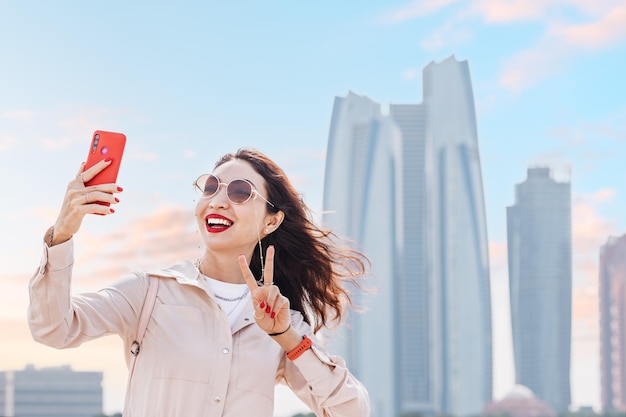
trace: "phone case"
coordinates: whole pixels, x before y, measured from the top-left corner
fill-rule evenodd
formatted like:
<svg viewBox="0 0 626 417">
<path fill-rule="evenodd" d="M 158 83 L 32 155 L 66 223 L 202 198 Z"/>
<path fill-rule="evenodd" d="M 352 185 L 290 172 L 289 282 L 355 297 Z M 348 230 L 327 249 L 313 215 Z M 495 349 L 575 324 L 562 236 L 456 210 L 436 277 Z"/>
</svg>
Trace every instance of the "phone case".
<svg viewBox="0 0 626 417">
<path fill-rule="evenodd" d="M 126 142 L 126 136 L 120 133 L 97 130 L 93 134 L 84 170 L 86 170 L 101 161 L 108 158 L 112 159 L 111 164 L 105 169 L 89 181 L 85 183 L 86 186 L 110 183 L 116 183 Z"/>
</svg>

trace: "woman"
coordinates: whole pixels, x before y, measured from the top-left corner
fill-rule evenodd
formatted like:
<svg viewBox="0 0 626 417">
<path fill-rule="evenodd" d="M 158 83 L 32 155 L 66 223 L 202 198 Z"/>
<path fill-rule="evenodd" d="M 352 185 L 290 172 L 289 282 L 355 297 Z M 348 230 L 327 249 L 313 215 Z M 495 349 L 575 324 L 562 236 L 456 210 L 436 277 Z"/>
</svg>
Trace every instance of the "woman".
<svg viewBox="0 0 626 417">
<path fill-rule="evenodd" d="M 89 213 L 108 215 L 115 211 L 110 207 L 96 202 L 118 203 L 117 193 L 123 190 L 115 184 L 88 186 L 84 184 L 109 165 L 111 161 L 103 161 L 83 172 L 82 166 L 76 179 L 70 182 L 57 222 L 45 235 L 44 254 L 40 269 L 30 281 L 29 324 L 35 340 L 56 348 L 68 348 L 108 334 L 118 334 L 124 340 L 127 364 L 151 277 L 158 278 L 158 293 L 132 377 L 127 388 L 124 417 L 273 416 L 274 384 L 284 383 L 319 416 L 369 416 L 368 392 L 350 373 L 341 357 L 330 356 L 314 335 L 319 330 L 341 321 L 344 304 L 351 304 L 342 280 L 353 280 L 365 273 L 366 258 L 359 253 L 336 245 L 333 233 L 317 228 L 310 218 L 310 213 L 282 170 L 274 162 L 256 150 L 242 149 L 220 158 L 211 174 L 200 176 L 194 185 L 202 192 L 194 212 L 205 248 L 197 262 L 182 261 L 165 270 L 138 273 L 96 293 L 70 296 L 73 256 L 73 235 L 78 232 L 83 217 Z"/>
</svg>

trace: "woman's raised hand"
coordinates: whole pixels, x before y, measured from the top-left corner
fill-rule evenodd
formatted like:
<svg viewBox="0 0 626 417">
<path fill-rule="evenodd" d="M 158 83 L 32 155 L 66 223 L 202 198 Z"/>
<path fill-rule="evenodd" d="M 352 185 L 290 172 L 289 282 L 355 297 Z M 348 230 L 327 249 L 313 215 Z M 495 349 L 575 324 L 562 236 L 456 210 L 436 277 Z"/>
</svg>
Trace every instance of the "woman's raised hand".
<svg viewBox="0 0 626 417">
<path fill-rule="evenodd" d="M 53 230 L 53 244 L 61 243 L 71 238 L 79 229 L 83 219 L 86 214 L 108 215 L 114 213 L 114 209 L 109 206 L 100 203 L 116 204 L 120 201 L 113 195 L 123 190 L 115 184 L 106 184 L 87 186 L 85 184 L 110 165 L 111 160 L 103 160 L 83 172 L 85 163 L 80 165 L 76 178 L 69 182 L 61 209 Z"/>
<path fill-rule="evenodd" d="M 281 294 L 279 288 L 273 284 L 274 255 L 275 251 L 273 246 L 269 246 L 266 253 L 266 258 L 264 274 L 264 286 L 259 286 L 256 281 L 253 274 L 248 265 L 248 261 L 244 255 L 240 255 L 238 258 L 240 268 L 250 291 L 255 313 L 255 319 L 260 328 L 269 334 L 281 333 L 287 330 L 291 324 L 289 299 Z"/>
</svg>

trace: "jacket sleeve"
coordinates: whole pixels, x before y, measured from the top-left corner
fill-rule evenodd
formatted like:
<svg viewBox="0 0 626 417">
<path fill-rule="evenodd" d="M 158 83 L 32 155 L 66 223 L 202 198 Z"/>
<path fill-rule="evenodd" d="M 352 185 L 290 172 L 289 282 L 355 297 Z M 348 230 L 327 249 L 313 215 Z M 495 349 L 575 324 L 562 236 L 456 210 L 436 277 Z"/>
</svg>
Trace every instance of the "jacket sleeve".
<svg viewBox="0 0 626 417">
<path fill-rule="evenodd" d="M 292 325 L 303 334 L 307 334 L 313 342 L 313 346 L 294 361 L 288 360 L 284 354 L 281 363 L 282 379 L 278 382 L 285 383 L 318 417 L 370 417 L 370 404 L 367 389 L 349 371 L 344 360 L 338 356 L 329 355 L 326 349 L 314 335 L 311 328 L 303 320 L 301 314 L 292 314 Z"/>
<path fill-rule="evenodd" d="M 58 349 L 78 346 L 84 342 L 110 334 L 118 334 L 127 339 L 129 333 L 135 330 L 147 289 L 147 278 L 140 274 L 131 276 L 97 292 L 71 295 L 71 284 L 73 264 L 73 238 L 68 241 L 51 247 L 44 244 L 44 251 L 40 266 L 31 279 L 29 285 L 29 294 L 30 300 L 27 315 L 31 333 L 35 341 Z"/>
</svg>

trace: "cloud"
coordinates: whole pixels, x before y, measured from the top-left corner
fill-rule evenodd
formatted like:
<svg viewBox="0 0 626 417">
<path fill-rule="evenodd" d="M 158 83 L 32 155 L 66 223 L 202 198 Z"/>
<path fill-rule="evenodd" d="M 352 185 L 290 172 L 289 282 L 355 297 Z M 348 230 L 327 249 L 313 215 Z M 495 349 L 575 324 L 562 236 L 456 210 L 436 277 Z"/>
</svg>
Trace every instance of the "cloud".
<svg viewBox="0 0 626 417">
<path fill-rule="evenodd" d="M 424 39 L 421 43 L 422 48 L 429 51 L 452 47 L 467 42 L 477 29 L 476 21 L 491 25 L 502 25 L 523 22 L 541 22 L 545 28 L 535 44 L 515 53 L 503 63 L 498 83 L 502 88 L 516 93 L 528 88 L 543 79 L 560 72 L 567 67 L 569 62 L 584 53 L 609 47 L 623 42 L 626 38 L 626 7 L 621 0 L 599 0 L 592 2 L 584 0 L 480 0 L 476 1 L 444 0 L 429 0 L 427 1 L 415 1 L 385 14 L 381 20 L 386 23 L 399 23 L 429 16 L 452 4 L 460 5 L 443 24 Z"/>
<path fill-rule="evenodd" d="M 604 48 L 620 42 L 626 38 L 626 6 L 619 6 L 609 10 L 598 20 L 584 24 L 556 25 L 550 29 L 549 36 L 561 40 L 564 45 L 568 45 L 572 47 L 593 50 Z"/>
<path fill-rule="evenodd" d="M 32 111 L 24 109 L 20 109 L 22 110 L 14 110 L 4 111 L 1 115 L 2 118 L 13 120 L 28 121 L 30 121 L 33 117 L 34 113 Z"/>
<path fill-rule="evenodd" d="M 541 17 L 545 13 L 545 9 L 550 5 L 551 1 L 525 0 L 504 1 L 502 0 L 483 0 L 473 3 L 471 7 L 474 13 L 480 15 L 487 23 L 507 23 L 515 21 L 537 19 Z"/>
<path fill-rule="evenodd" d="M 570 53 L 565 51 L 557 43 L 543 42 L 536 46 L 522 51 L 514 55 L 505 62 L 498 78 L 498 83 L 502 88 L 517 93 L 535 84 L 540 80 L 558 72 L 567 65 Z"/>
<path fill-rule="evenodd" d="M 399 23 L 411 20 L 432 14 L 452 4 L 457 3 L 462 0 L 414 0 L 409 4 L 386 13 L 382 16 L 381 21 L 385 23 Z"/>
<path fill-rule="evenodd" d="M 74 281 L 77 290 L 94 290 L 128 275 L 136 270 L 155 269 L 169 266 L 180 260 L 194 260 L 199 254 L 200 239 L 196 232 L 197 228 L 193 212 L 184 208 L 172 206 L 159 208 L 155 212 L 148 214 L 103 235 L 88 234 L 82 233 L 76 236 L 76 276 L 81 277 Z"/>
<path fill-rule="evenodd" d="M 624 41 L 626 37 L 626 6 L 616 6 L 601 10 L 601 15 L 588 23 L 580 24 L 572 24 L 558 22 L 548 19 L 547 28 L 543 35 L 535 45 L 515 54 L 504 63 L 499 79 L 499 84 L 504 88 L 514 92 L 518 92 L 535 84 L 540 80 L 561 71 L 572 60 L 578 57 L 585 51 L 592 51 L 608 47 Z"/>
</svg>

